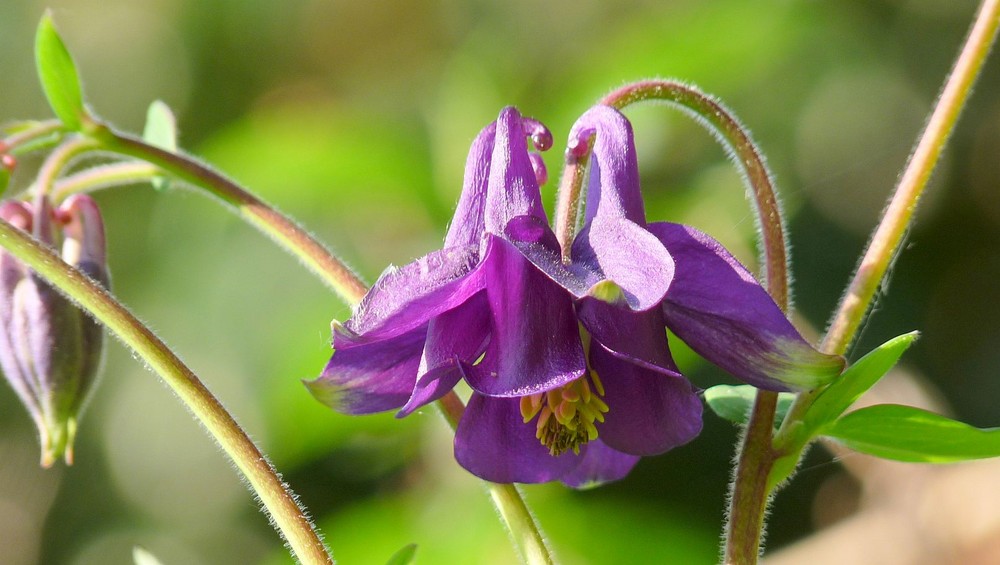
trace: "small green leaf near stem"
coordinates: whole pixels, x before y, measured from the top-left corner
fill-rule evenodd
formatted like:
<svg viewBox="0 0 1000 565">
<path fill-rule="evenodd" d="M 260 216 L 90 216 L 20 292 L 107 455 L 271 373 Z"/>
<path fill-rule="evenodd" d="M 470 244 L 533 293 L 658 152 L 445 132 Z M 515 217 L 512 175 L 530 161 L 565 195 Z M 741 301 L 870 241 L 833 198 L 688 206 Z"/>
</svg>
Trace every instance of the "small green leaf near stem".
<svg viewBox="0 0 1000 565">
<path fill-rule="evenodd" d="M 84 105 L 80 80 L 73 59 L 55 28 L 50 12 L 45 12 L 39 24 L 36 34 L 35 51 L 37 70 L 44 92 L 53 111 L 66 127 L 72 130 L 81 130 L 87 115 Z"/>
</svg>

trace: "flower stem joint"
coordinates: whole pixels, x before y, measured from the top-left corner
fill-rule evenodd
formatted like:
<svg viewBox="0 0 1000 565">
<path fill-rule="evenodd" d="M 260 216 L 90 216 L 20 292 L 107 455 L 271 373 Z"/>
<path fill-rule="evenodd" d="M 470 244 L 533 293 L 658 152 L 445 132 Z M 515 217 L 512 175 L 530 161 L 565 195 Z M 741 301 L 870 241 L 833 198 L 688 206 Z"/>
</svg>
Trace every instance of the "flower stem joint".
<svg viewBox="0 0 1000 565">
<path fill-rule="evenodd" d="M 38 428 L 41 446 L 41 466 L 50 468 L 60 456 L 70 465 L 73 461 L 73 443 L 80 414 L 96 380 L 103 353 L 103 332 L 98 324 L 8 252 L 0 250 L 0 365 L 7 380 L 19 396 Z M 31 234 L 39 241 L 56 249 L 61 258 L 107 288 L 109 282 L 103 222 L 95 201 L 85 195 L 74 195 L 55 209 L 46 196 L 40 196 L 33 203 L 6 201 L 0 204 L 0 218 Z"/>
</svg>

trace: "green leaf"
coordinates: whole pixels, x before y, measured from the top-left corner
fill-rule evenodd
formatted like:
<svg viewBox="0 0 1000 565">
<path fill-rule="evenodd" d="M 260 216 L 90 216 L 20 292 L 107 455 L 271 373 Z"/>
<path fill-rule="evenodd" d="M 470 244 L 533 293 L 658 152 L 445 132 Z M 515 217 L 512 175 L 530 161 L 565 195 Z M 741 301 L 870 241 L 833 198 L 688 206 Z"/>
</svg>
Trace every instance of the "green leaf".
<svg viewBox="0 0 1000 565">
<path fill-rule="evenodd" d="M 844 416 L 822 431 L 822 435 L 835 439 L 853 450 L 888 459 L 911 462 L 945 463 L 1000 456 L 1000 428 L 981 429 L 914 407 L 889 404 L 881 404 L 860 409 Z"/>
<path fill-rule="evenodd" d="M 748 385 L 718 385 L 705 390 L 704 397 L 709 406 L 716 414 L 722 418 L 738 424 L 746 424 L 748 415 L 753 404 L 758 388 Z M 776 414 L 776 423 L 780 423 L 783 419 L 795 397 L 793 393 L 779 393 Z"/>
<path fill-rule="evenodd" d="M 408 544 L 392 555 L 385 565 L 408 565 L 413 562 L 417 548 L 417 544 Z"/>
<path fill-rule="evenodd" d="M 176 119 L 168 105 L 157 99 L 149 106 L 143 134 L 143 139 L 152 145 L 173 153 L 177 151 L 177 136 Z M 157 190 L 164 190 L 169 187 L 168 177 L 164 176 L 153 177 L 152 184 L 153 188 Z"/>
<path fill-rule="evenodd" d="M 37 69 L 43 89 L 51 107 L 56 115 L 68 129 L 82 130 L 82 120 L 86 113 L 84 107 L 81 87 L 77 70 L 70 54 L 54 26 L 50 12 L 46 12 L 39 24 L 36 35 L 35 52 Z"/>
<path fill-rule="evenodd" d="M 803 432 L 812 435 L 823 426 L 839 417 L 865 392 L 881 379 L 898 361 L 902 355 L 919 336 L 918 332 L 912 332 L 892 339 L 869 353 L 853 364 L 836 380 L 818 396 L 803 418 L 805 425 Z"/>
</svg>

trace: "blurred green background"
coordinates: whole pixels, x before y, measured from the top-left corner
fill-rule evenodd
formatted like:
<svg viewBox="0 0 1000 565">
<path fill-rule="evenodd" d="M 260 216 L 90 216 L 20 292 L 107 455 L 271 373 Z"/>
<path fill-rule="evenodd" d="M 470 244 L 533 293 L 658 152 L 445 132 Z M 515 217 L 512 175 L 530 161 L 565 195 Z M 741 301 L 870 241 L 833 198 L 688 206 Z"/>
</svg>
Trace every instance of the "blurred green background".
<svg viewBox="0 0 1000 565">
<path fill-rule="evenodd" d="M 50 117 L 33 72 L 33 28 L 47 5 L 78 63 L 92 109 L 123 128 L 140 132 L 148 103 L 160 97 L 178 114 L 183 144 L 305 224 L 371 281 L 389 263 L 400 264 L 438 247 L 460 190 L 465 154 L 474 135 L 508 103 L 547 123 L 558 141 L 546 157 L 553 180 L 558 176 L 562 145 L 574 118 L 606 92 L 629 81 L 654 76 L 683 78 L 722 98 L 754 132 L 776 175 L 789 219 L 797 311 L 805 326 L 824 327 L 931 105 L 976 9 L 972 0 L 780 1 L 531 1 L 125 0 L 4 0 L 0 6 L 0 120 Z M 180 353 L 258 441 L 312 513 L 341 563 L 382 563 L 401 546 L 416 542 L 419 563 L 508 563 L 516 559 L 482 487 L 453 463 L 448 427 L 430 408 L 406 419 L 338 416 L 312 400 L 298 381 L 316 376 L 328 358 L 329 319 L 346 319 L 351 311 L 292 259 L 212 201 L 187 190 L 160 194 L 141 186 L 97 193 L 106 213 L 115 293 Z M 167 389 L 119 344 L 111 342 L 102 382 L 82 423 L 75 467 L 40 470 L 34 430 L 9 387 L 0 389 L 0 562 L 85 564 L 128 563 L 133 545 L 143 545 L 167 563 L 287 563 L 288 555 L 224 457 Z M 1000 68 L 990 61 L 919 214 L 919 221 L 852 358 L 891 337 L 916 328 L 925 334 L 904 361 L 940 388 L 959 416 L 978 425 L 998 425 L 1000 280 Z M 579 493 L 551 485 L 524 488 L 558 555 L 567 563 L 706 563 L 715 561 L 735 428 L 706 413 L 705 433 L 690 445 L 642 462 L 627 481 Z M 650 217 L 691 223 L 715 235 L 750 265 L 755 259 L 753 224 L 738 177 L 712 139 L 690 120 L 662 107 L 632 108 Z M 794 484 L 777 497 L 768 547 L 781 548 L 831 518 L 813 495 L 840 470 L 821 449 L 815 449 Z M 729 380 L 678 347 L 677 360 L 700 386 Z M 30 161 L 15 180 L 21 188 L 29 182 Z M 554 182 L 542 189 L 551 204 Z"/>
</svg>

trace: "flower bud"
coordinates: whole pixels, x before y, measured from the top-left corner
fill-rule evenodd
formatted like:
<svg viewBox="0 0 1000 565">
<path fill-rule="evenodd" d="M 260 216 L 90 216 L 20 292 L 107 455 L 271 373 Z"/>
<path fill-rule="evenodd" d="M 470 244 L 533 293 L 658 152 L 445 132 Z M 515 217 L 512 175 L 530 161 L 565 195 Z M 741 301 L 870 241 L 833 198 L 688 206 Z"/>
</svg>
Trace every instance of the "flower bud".
<svg viewBox="0 0 1000 565">
<path fill-rule="evenodd" d="M 40 436 L 42 467 L 49 467 L 61 456 L 71 465 L 73 457 L 72 446 L 79 416 L 96 379 L 103 352 L 103 330 L 98 324 L 26 266 L 5 250 L 0 250 L 0 368 L 34 420 Z M 55 249 L 67 263 L 73 265 L 104 286 L 108 285 L 103 222 L 95 202 L 86 195 L 75 195 L 65 201 L 58 209 L 54 209 L 47 198 L 41 196 L 33 203 L 9 201 L 0 203 L 0 217 Z"/>
</svg>

